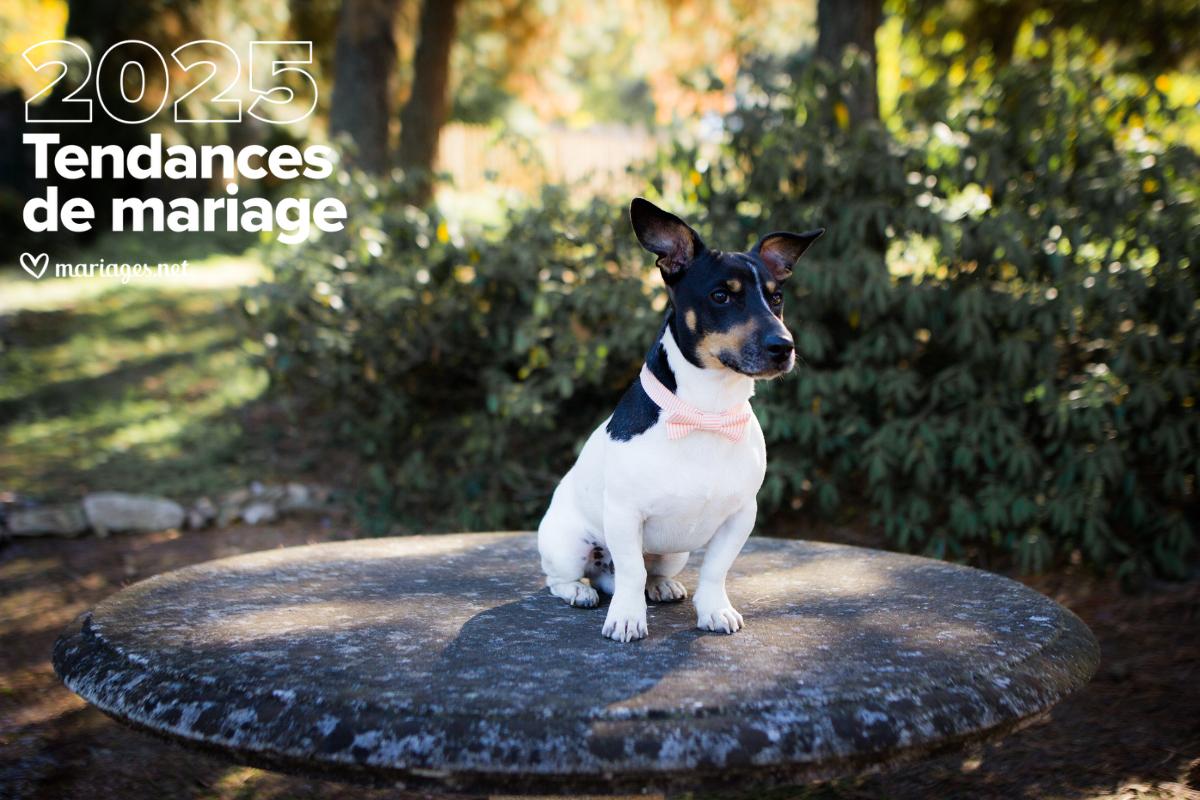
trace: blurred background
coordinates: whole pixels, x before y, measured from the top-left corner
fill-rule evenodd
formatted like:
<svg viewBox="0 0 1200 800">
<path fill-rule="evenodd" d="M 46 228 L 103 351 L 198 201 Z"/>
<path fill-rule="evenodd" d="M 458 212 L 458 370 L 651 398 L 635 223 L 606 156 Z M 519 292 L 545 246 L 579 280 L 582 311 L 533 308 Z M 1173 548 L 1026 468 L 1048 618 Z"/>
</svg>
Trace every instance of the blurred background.
<svg viewBox="0 0 1200 800">
<path fill-rule="evenodd" d="M 102 489 L 160 494 L 183 505 L 196 532 L 66 542 L 61 551 L 14 537 L 0 556 L 0 579 L 11 580 L 8 633 L 57 631 L 65 613 L 133 578 L 210 555 L 332 537 L 535 526 L 562 471 L 636 374 L 666 307 L 665 292 L 626 221 L 629 198 L 641 194 L 686 218 L 712 247 L 744 249 L 766 230 L 828 228 L 787 286 L 786 315 L 802 357 L 795 373 L 760 388 L 756 405 L 771 454 L 758 531 L 902 549 L 1020 575 L 1083 614 L 1100 635 L 1109 668 L 1051 733 L 1021 734 L 979 763 L 946 765 L 894 782 L 833 788 L 850 796 L 1004 796 L 1196 796 L 1200 739 L 1194 669 L 1200 655 L 1197 574 L 1200 346 L 1200 3 L 1190 0 L 1039 2 L 1032 0 L 440 0 L 4 0 L 0 12 L 0 501 L 4 514 L 62 506 Z M 244 57 L 252 41 L 311 41 L 318 109 L 300 122 L 287 102 L 274 109 L 281 124 L 175 125 L 169 107 L 143 125 L 36 126 L 81 144 L 133 144 L 159 132 L 167 144 L 334 144 L 342 160 L 328 182 L 243 182 L 241 195 L 339 197 L 349 208 L 347 229 L 292 247 L 247 234 L 28 235 L 20 219 L 24 200 L 42 191 L 20 142 L 25 102 L 46 84 L 21 58 L 31 44 L 66 37 L 96 55 L 122 39 L 144 39 L 165 54 L 194 39 L 220 40 Z M 32 280 L 17 264 L 22 250 L 77 260 L 190 260 L 181 281 Z M 245 771 L 206 777 L 179 796 L 291 796 L 334 791 Z M 78 181 L 69 188 L 102 204 L 112 195 L 203 196 L 224 188 L 206 181 Z M 173 65 L 168 86 L 149 67 L 144 108 L 179 97 L 200 79 Z M 316 517 L 284 520 L 287 488 L 322 500 Z M 216 72 L 248 101 L 246 78 L 216 52 Z M 37 730 L 63 737 L 61 707 L 50 702 Z M 218 112 L 199 90 L 183 106 L 194 116 Z M 70 588 L 37 595 L 49 577 Z M 35 756 L 11 750 L 26 775 Z M 18 667 L 45 680 L 35 657 Z M 246 515 L 248 497 L 267 509 Z"/>
<path fill-rule="evenodd" d="M 0 14 L 4 241 L 13 265 L 18 250 L 114 260 L 189 258 L 199 285 L 113 286 L 102 280 L 33 282 L 19 269 L 5 270 L 0 487 L 44 501 L 102 488 L 134 488 L 152 474 L 159 493 L 187 500 L 257 479 L 337 478 L 369 531 L 527 527 L 535 522 L 558 475 L 634 374 L 666 300 L 628 229 L 623 208 L 642 193 L 683 215 L 715 246 L 739 250 L 766 229 L 830 229 L 790 287 L 788 310 L 804 362 L 796 374 L 762 391 L 761 411 L 773 457 L 763 509 L 872 528 L 892 545 L 988 565 L 1013 559 L 1029 571 L 1074 558 L 1117 568 L 1130 580 L 1184 573 L 1196 519 L 1196 149 L 1200 144 L 1200 10 L 1195 2 L 1112 3 L 958 2 L 592 2 L 309 0 L 243 3 L 220 0 L 16 0 Z M 285 102 L 272 111 L 282 123 L 176 124 L 169 107 L 141 126 L 97 117 L 91 125 L 30 126 L 82 144 L 135 143 L 159 132 L 167 145 L 335 142 L 343 158 L 335 178 L 312 187 L 271 179 L 241 188 L 266 196 L 339 196 L 351 209 L 347 231 L 291 247 L 237 234 L 142 234 L 28 235 L 19 217 L 25 199 L 42 190 L 21 140 L 24 101 L 47 83 L 21 59 L 27 46 L 66 37 L 93 54 L 135 37 L 167 53 L 194 39 L 217 39 L 244 56 L 251 41 L 312 40 L 318 111 L 297 122 Z M 63 188 L 94 199 L 102 215 L 110 196 L 198 196 L 225 188 L 219 181 L 77 181 Z M 172 67 L 170 89 L 150 64 L 143 109 L 183 96 L 204 74 Z M 224 51 L 210 51 L 220 85 L 249 100 L 248 82 Z M 207 91 L 195 91 L 182 107 L 195 118 L 222 114 Z M 132 81 L 136 72 L 107 69 L 98 81 Z"/>
</svg>

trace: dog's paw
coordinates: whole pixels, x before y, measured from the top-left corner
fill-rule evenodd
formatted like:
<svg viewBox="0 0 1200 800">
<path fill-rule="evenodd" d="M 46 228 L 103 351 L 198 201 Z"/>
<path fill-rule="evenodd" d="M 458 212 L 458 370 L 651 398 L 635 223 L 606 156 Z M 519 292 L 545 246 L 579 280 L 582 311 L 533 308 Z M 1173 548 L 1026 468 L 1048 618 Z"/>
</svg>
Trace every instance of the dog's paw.
<svg viewBox="0 0 1200 800">
<path fill-rule="evenodd" d="M 602 630 L 603 635 L 619 642 L 627 642 L 645 637 L 647 633 L 646 613 L 644 608 L 637 610 L 624 610 L 617 606 L 611 605 Z"/>
<path fill-rule="evenodd" d="M 596 607 L 599 603 L 599 596 L 596 590 L 590 586 L 580 581 L 573 581 L 551 585 L 549 588 L 552 594 L 574 607 L 591 608 Z"/>
<path fill-rule="evenodd" d="M 731 634 L 741 629 L 744 623 L 742 615 L 731 606 L 727 605 L 710 611 L 698 609 L 697 627 L 704 630 Z"/>
<path fill-rule="evenodd" d="M 670 578 L 658 576 L 650 576 L 647 581 L 645 591 L 649 600 L 656 602 L 676 602 L 687 598 L 687 589 L 679 582 Z"/>
</svg>

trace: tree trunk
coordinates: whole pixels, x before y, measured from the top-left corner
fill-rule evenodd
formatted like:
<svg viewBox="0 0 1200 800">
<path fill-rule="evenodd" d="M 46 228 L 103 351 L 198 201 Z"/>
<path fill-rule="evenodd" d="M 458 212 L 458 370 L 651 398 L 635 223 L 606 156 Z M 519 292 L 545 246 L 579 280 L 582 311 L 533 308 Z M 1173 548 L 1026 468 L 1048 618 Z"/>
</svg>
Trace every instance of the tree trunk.
<svg viewBox="0 0 1200 800">
<path fill-rule="evenodd" d="M 422 206 L 432 197 L 433 172 L 440 132 L 448 113 L 449 64 L 452 46 L 455 38 L 459 0 L 423 0 L 419 33 L 414 60 L 412 91 L 401 115 L 399 163 L 412 178 L 412 202 Z"/>
<path fill-rule="evenodd" d="M 319 68 L 319 74 L 325 76 L 335 76 L 334 58 L 336 53 L 338 22 L 342 12 L 340 0 L 287 0 L 289 20 L 289 38 L 299 41 L 307 41 L 312 43 L 314 60 Z M 324 98 L 324 110 L 327 112 L 332 96 Z M 400 0 L 395 0 L 396 5 L 400 5 Z"/>
<path fill-rule="evenodd" d="M 397 0 L 343 0 L 338 28 L 334 65 L 334 90 L 330 113 L 330 130 L 332 134 L 347 133 L 358 148 L 354 161 L 364 169 L 377 174 L 385 172 L 389 164 L 389 129 L 391 118 L 391 80 L 395 71 L 397 55 L 394 28 Z"/>
<path fill-rule="evenodd" d="M 103 76 L 96 71 L 100 60 L 110 47 L 125 39 L 146 40 L 165 54 L 173 50 L 155 11 L 146 0 L 68 0 L 65 38 L 82 40 L 91 47 L 92 77 L 75 97 L 92 100 L 92 121 L 87 124 L 42 124 L 25 127 L 30 131 L 60 133 L 60 147 L 71 145 L 86 147 L 98 143 L 118 146 L 125 150 L 149 142 L 149 131 L 146 124 L 128 124 L 115 120 L 99 103 L 99 93 L 108 98 L 120 98 L 122 70 L 106 66 Z M 67 195 L 83 198 L 93 205 L 95 214 L 91 230 L 82 236 L 85 240 L 93 239 L 111 226 L 111 200 L 117 197 L 142 197 L 150 190 L 150 184 L 127 176 L 99 181 L 80 181 L 69 187 Z M 137 59 L 152 83 L 145 93 L 147 98 L 166 88 L 161 81 L 161 68 L 155 63 L 141 63 L 148 56 L 145 48 L 133 46 L 119 52 L 118 60 Z M 55 85 L 52 96 L 57 99 L 69 93 L 74 85 L 73 81 L 63 80 Z M 138 114 L 140 109 L 119 107 L 117 113 Z M 171 114 L 168 106 L 158 117 Z"/>
<path fill-rule="evenodd" d="M 882 21 L 882 0 L 818 0 L 818 36 L 817 56 L 834 64 L 840 64 L 844 50 L 851 45 L 867 57 L 867 70 L 855 84 L 846 100 L 851 119 L 857 121 L 878 120 L 877 66 L 875 34 Z"/>
</svg>

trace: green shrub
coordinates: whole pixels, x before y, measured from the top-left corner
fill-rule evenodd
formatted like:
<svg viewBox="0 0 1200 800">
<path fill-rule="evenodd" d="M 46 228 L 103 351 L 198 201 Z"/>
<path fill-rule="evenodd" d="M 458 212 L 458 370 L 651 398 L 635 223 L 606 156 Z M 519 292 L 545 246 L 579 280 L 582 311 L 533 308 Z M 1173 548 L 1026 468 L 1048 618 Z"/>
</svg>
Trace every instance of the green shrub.
<svg viewBox="0 0 1200 800">
<path fill-rule="evenodd" d="M 1076 553 L 1094 565 L 1117 565 L 1125 578 L 1182 574 L 1193 548 L 1200 427 L 1196 411 L 1198 342 L 1196 153 L 1153 136 L 1175 121 L 1157 90 L 1126 75 L 1100 77 L 1062 54 L 1082 45 L 1061 37 L 1048 43 L 1045 56 L 992 74 L 972 74 L 952 92 L 937 80 L 909 93 L 900 112 L 901 132 L 848 123 L 840 98 L 841 76 L 802 61 L 759 61 L 745 69 L 721 146 L 675 145 L 647 178 L 711 243 L 744 246 L 766 230 L 824 225 L 830 232 L 807 256 L 790 284 L 787 313 L 802 359 L 795 375 L 760 388 L 756 407 L 768 440 L 771 467 L 760 500 L 765 514 L 784 507 L 840 517 L 864 511 L 897 547 L 994 565 L 1010 559 L 1033 571 Z M 350 188 L 352 229 L 281 258 L 274 281 L 248 297 L 276 386 L 326 410 L 347 443 L 366 458 L 376 516 L 413 528 L 531 527 L 578 447 L 633 378 L 661 317 L 662 293 L 625 220 L 624 200 L 576 206 L 555 188 L 493 230 L 456 233 L 369 183 Z"/>
<path fill-rule="evenodd" d="M 1074 551 L 1093 564 L 1117 563 L 1127 578 L 1182 573 L 1193 546 L 1200 420 L 1195 411 L 1200 327 L 1194 259 L 1200 248 L 1195 200 L 1197 156 L 1127 126 L 1130 120 L 1172 121 L 1160 94 L 1129 76 L 1101 77 L 1062 54 L 1080 44 L 1059 36 L 1045 56 L 949 94 L 939 83 L 909 97 L 913 109 L 938 109 L 932 125 L 914 120 L 902 141 L 873 126 L 851 127 L 838 112 L 837 76 L 795 65 L 759 64 L 746 79 L 746 103 L 730 118 L 731 142 L 707 168 L 695 189 L 694 208 L 714 224 L 732 219 L 744 242 L 754 231 L 819 223 L 831 228 L 792 283 L 789 315 L 805 365 L 798 378 L 773 385 L 759 405 L 771 446 L 771 468 L 764 494 L 769 508 L 795 499 L 833 513 L 845 500 L 866 501 L 873 520 L 899 547 L 990 562 L 998 555 L 1014 555 L 1022 568 L 1037 570 Z M 675 158 L 681 170 L 700 156 L 682 151 Z M 798 202 L 781 207 L 777 198 L 791 194 Z"/>
</svg>

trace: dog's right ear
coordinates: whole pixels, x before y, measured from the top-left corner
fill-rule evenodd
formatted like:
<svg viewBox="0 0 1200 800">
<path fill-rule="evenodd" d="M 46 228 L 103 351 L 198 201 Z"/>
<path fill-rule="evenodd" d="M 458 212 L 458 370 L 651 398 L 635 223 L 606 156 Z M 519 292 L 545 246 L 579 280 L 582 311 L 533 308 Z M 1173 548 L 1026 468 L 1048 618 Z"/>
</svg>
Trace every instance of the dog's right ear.
<svg viewBox="0 0 1200 800">
<path fill-rule="evenodd" d="M 657 263 L 665 279 L 669 282 L 681 275 L 690 263 L 704 251 L 705 247 L 698 234 L 678 217 L 659 208 L 644 198 L 638 197 L 633 200 L 630 207 L 630 217 L 636 236 L 643 247 L 657 256 Z"/>
</svg>

